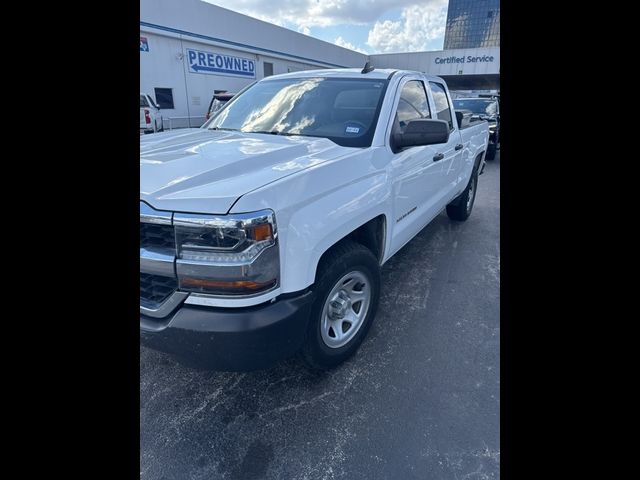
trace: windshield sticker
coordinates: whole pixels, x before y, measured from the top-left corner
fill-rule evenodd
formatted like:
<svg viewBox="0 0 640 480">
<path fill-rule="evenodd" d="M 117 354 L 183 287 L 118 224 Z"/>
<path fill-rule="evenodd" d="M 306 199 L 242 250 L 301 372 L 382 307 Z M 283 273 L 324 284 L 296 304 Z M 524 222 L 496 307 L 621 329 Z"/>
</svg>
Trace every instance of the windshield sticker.
<svg viewBox="0 0 640 480">
<path fill-rule="evenodd" d="M 350 133 L 355 134 L 359 133 L 360 129 L 359 127 L 350 126 L 346 126 L 345 133 Z"/>
</svg>

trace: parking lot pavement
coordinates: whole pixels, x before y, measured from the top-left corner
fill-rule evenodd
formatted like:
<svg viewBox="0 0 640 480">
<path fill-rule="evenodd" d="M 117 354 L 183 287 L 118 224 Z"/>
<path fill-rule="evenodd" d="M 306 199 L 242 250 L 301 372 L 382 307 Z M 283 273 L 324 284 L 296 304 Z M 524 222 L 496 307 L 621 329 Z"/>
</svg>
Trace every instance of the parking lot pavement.
<svg viewBox="0 0 640 480">
<path fill-rule="evenodd" d="M 384 266 L 381 304 L 373 326 L 357 354 L 338 369 L 325 374 L 310 373 L 297 360 L 289 360 L 269 370 L 249 373 L 200 372 L 178 365 L 171 357 L 140 347 L 140 479 L 463 479 L 499 479 L 500 446 L 499 433 L 500 381 L 500 236 L 499 154 L 480 177 L 474 212 L 466 223 L 452 223 L 443 213 Z"/>
</svg>

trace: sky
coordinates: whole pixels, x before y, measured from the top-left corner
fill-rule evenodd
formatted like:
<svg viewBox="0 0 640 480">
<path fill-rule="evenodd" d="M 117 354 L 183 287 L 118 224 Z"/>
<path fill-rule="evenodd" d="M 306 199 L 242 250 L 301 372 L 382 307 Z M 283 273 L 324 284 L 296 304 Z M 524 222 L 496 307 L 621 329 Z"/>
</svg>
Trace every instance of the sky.
<svg viewBox="0 0 640 480">
<path fill-rule="evenodd" d="M 438 50 L 443 49 L 448 0 L 278 0 L 270 2 L 262 0 L 204 0 L 210 3 L 332 43 L 367 54 Z"/>
</svg>

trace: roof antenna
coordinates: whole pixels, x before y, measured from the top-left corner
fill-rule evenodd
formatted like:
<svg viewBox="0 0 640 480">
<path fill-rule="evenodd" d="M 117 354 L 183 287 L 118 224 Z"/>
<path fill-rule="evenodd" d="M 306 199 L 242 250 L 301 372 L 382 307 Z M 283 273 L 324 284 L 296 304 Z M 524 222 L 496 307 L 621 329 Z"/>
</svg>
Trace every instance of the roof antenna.
<svg viewBox="0 0 640 480">
<path fill-rule="evenodd" d="M 361 72 L 363 74 L 369 73 L 370 72 L 374 70 L 374 69 L 373 65 L 372 67 L 369 61 L 367 61 L 364 67 Z"/>
</svg>

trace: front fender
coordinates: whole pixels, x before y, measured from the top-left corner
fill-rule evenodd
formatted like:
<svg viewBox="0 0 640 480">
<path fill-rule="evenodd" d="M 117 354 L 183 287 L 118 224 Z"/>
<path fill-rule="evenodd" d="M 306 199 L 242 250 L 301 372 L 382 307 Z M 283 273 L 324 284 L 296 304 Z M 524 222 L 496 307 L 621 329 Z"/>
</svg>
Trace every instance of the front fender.
<svg viewBox="0 0 640 480">
<path fill-rule="evenodd" d="M 390 218 L 391 209 L 390 202 L 391 197 L 386 169 L 374 166 L 371 153 L 362 152 L 316 166 L 261 188 L 242 197 L 232 209 L 232 213 L 271 208 L 276 212 L 281 263 L 281 287 L 283 293 L 299 291 L 314 283 L 318 263 L 321 257 L 330 247 L 368 221 L 380 215 Z"/>
<path fill-rule="evenodd" d="M 382 174 L 343 187 L 326 197 L 320 198 L 294 213 L 290 219 L 291 230 L 288 235 L 286 256 L 290 259 L 284 276 L 308 287 L 314 282 L 319 261 L 323 254 L 342 239 L 369 221 L 381 215 L 389 216 L 385 208 L 389 197 L 386 181 L 386 175 Z"/>
</svg>

